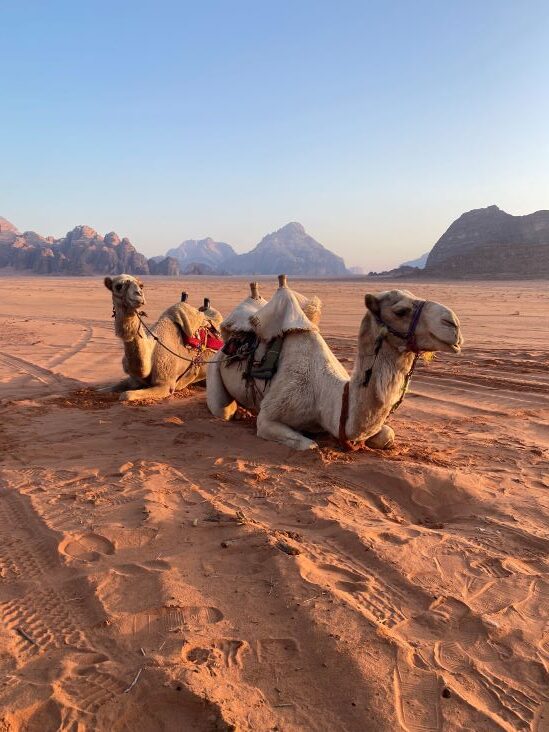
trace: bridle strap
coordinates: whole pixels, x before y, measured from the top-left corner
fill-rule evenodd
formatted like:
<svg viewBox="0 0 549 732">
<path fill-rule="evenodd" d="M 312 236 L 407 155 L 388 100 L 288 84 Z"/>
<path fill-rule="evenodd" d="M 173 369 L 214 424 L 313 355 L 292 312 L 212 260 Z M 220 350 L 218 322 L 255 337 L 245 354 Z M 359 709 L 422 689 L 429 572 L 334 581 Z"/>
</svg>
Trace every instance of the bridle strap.
<svg viewBox="0 0 549 732">
<path fill-rule="evenodd" d="M 391 334 L 405 341 L 407 350 L 415 354 L 411 367 L 405 377 L 401 394 L 398 400 L 391 408 L 389 415 L 393 413 L 399 407 L 403 400 L 416 365 L 420 351 L 417 347 L 415 334 L 425 302 L 425 300 L 415 304 L 410 325 L 406 333 L 399 332 L 386 323 L 378 316 L 374 316 L 378 324 Z M 347 438 L 345 429 L 349 411 L 349 394 L 350 380 L 344 385 L 340 415 L 338 438 L 341 445 L 345 450 L 357 450 L 358 446 L 350 442 Z M 368 387 L 372 376 L 374 366 L 385 336 L 380 334 L 376 340 L 373 356 L 374 360 L 372 365 L 366 370 L 362 386 Z"/>
<path fill-rule="evenodd" d="M 376 322 L 381 326 L 386 328 L 389 333 L 402 340 L 406 341 L 407 349 L 415 353 L 419 352 L 416 344 L 415 333 L 426 301 L 420 301 L 422 302 L 415 303 L 411 322 L 407 332 L 405 333 L 398 331 L 388 324 L 379 316 L 375 315 Z"/>
<path fill-rule="evenodd" d="M 338 438 L 341 445 L 346 451 L 355 451 L 359 449 L 358 445 L 351 442 L 347 439 L 346 432 L 346 423 L 349 413 L 349 395 L 350 381 L 346 381 L 343 391 L 339 425 L 339 429 Z"/>
</svg>

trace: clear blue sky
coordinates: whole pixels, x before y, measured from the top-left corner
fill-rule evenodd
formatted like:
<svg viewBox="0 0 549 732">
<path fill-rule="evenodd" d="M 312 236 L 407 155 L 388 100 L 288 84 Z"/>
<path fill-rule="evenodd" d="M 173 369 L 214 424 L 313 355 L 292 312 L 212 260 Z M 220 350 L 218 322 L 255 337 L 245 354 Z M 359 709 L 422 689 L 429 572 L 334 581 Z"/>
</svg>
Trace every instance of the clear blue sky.
<svg viewBox="0 0 549 732">
<path fill-rule="evenodd" d="M 211 236 L 244 251 L 289 220 L 299 220 L 314 237 L 345 257 L 347 263 L 373 268 L 387 267 L 428 250 L 455 217 L 465 210 L 495 203 L 514 215 L 549 207 L 549 3 L 545 0 L 363 2 L 290 0 L 232 2 L 51 1 L 0 1 L 0 213 L 23 229 L 59 236 L 78 223 L 87 223 L 102 233 L 115 229 L 148 255 L 162 253 L 185 238 Z"/>
</svg>

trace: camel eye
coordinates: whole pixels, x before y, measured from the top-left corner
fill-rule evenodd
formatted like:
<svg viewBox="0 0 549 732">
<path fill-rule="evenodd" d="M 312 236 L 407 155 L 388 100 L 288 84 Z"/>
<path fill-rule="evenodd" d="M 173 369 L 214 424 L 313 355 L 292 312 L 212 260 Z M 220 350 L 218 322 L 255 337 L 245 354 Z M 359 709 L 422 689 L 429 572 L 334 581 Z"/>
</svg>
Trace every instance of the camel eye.
<svg viewBox="0 0 549 732">
<path fill-rule="evenodd" d="M 393 311 L 396 316 L 401 317 L 405 316 L 405 315 L 409 314 L 410 310 L 410 308 L 406 307 L 401 307 L 399 308 L 398 308 Z"/>
<path fill-rule="evenodd" d="M 115 287 L 116 290 L 119 291 L 122 289 L 122 284 L 120 283 L 118 283 Z"/>
</svg>

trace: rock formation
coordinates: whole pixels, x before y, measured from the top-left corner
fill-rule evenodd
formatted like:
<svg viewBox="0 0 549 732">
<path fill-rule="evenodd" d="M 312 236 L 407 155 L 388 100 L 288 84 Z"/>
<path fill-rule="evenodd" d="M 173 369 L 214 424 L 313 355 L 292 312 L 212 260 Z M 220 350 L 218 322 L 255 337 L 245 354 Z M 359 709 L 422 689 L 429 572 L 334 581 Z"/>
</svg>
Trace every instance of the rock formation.
<svg viewBox="0 0 549 732">
<path fill-rule="evenodd" d="M 225 263 L 226 269 L 233 274 L 277 274 L 283 271 L 289 275 L 299 275 L 312 277 L 335 276 L 347 276 L 349 273 L 342 258 L 334 254 L 306 233 L 304 227 L 297 222 L 293 222 L 264 237 L 256 247 L 248 253 L 236 256 Z"/>
<path fill-rule="evenodd" d="M 222 273 L 225 261 L 237 256 L 233 248 L 227 243 L 215 241 L 210 237 L 200 240 L 195 240 L 191 239 L 183 241 L 181 244 L 167 252 L 167 256 L 175 258 L 178 262 L 181 271 L 192 273 L 197 265 L 205 265 L 208 273 Z"/>
<path fill-rule="evenodd" d="M 159 256 L 158 257 L 154 257 L 148 260 L 149 272 L 152 275 L 159 275 L 175 277 L 179 276 L 180 272 L 179 262 L 174 257 L 168 256 L 165 257 Z"/>
<path fill-rule="evenodd" d="M 495 277 L 528 278 L 549 277 L 549 210 L 542 210 L 525 216 L 512 216 L 494 205 L 465 213 L 455 221 L 437 242 L 430 253 L 424 270 L 425 275 L 451 278 L 484 277 L 491 278 Z"/>
<path fill-rule="evenodd" d="M 127 273 L 137 275 L 150 274 L 150 266 L 145 256 L 139 253 L 127 238 L 121 239 L 114 231 L 102 236 L 89 226 L 77 226 L 60 239 L 46 238 L 32 232 L 19 233 L 14 225 L 1 217 L 0 222 L 0 267 L 11 267 L 16 270 L 29 270 L 37 274 L 55 274 L 82 275 Z M 161 258 L 160 262 L 154 264 L 155 274 L 178 274 L 176 263 L 165 258 Z"/>
</svg>

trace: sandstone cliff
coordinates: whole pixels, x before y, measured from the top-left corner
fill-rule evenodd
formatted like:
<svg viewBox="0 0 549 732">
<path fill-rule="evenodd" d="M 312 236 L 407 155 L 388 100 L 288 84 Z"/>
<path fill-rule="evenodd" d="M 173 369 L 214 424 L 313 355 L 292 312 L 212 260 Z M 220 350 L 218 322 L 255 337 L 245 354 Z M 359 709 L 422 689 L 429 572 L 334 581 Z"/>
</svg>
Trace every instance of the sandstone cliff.
<svg viewBox="0 0 549 732">
<path fill-rule="evenodd" d="M 494 205 L 465 213 L 456 220 L 436 243 L 429 255 L 424 271 L 425 275 L 456 278 L 479 277 L 500 277 L 523 278 L 549 277 L 549 211 L 545 210 L 522 216 L 512 216 Z"/>
</svg>

